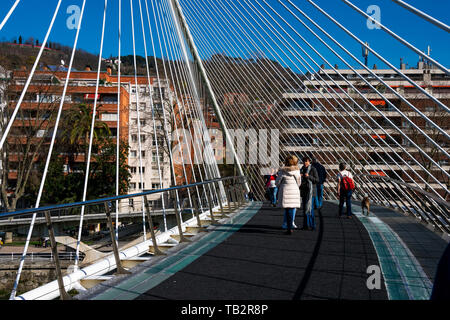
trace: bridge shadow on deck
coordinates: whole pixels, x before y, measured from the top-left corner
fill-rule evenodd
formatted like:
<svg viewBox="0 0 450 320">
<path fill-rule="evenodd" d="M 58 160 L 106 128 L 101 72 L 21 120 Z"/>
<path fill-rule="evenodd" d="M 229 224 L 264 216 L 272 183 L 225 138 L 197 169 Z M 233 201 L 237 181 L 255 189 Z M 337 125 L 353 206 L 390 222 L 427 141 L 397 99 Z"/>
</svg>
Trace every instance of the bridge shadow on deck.
<svg viewBox="0 0 450 320">
<path fill-rule="evenodd" d="M 295 230 L 292 235 L 285 235 L 281 227 L 284 212 L 280 209 L 265 206 L 241 228 L 221 243 L 166 280 L 137 298 L 141 300 L 157 299 L 192 300 L 273 300 L 316 299 L 383 300 L 388 298 L 383 279 L 381 289 L 369 290 L 366 285 L 367 275 L 366 270 L 369 265 L 379 265 L 376 253 L 366 229 L 357 218 L 347 219 L 337 217 L 337 205 L 325 203 L 321 213 L 316 215 L 317 231 Z M 298 227 L 302 227 L 302 214 L 298 211 L 295 221 Z"/>
</svg>

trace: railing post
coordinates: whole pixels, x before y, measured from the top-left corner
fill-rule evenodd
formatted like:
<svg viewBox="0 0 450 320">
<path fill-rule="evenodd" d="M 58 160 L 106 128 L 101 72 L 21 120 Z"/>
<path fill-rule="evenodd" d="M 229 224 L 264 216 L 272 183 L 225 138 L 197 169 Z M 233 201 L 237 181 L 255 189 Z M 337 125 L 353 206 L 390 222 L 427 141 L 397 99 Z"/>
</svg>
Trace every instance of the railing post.
<svg viewBox="0 0 450 320">
<path fill-rule="evenodd" d="M 230 211 L 233 210 L 231 206 L 232 206 L 233 198 L 232 200 L 231 184 L 228 184 L 226 188 L 226 194 L 228 202 L 228 207 Z M 234 203 L 233 206 L 234 208 Z"/>
<path fill-rule="evenodd" d="M 237 187 L 237 192 L 239 193 L 240 203 L 241 206 L 244 206 L 245 204 L 244 189 L 242 185 L 242 183 L 241 181 L 240 183 L 238 178 Z"/>
<path fill-rule="evenodd" d="M 220 192 L 220 187 L 219 182 L 216 182 L 217 188 L 219 189 L 216 189 L 218 196 L 218 200 L 220 208 L 221 213 L 221 217 L 224 218 L 226 217 L 225 212 L 223 206 L 222 200 Z"/>
<path fill-rule="evenodd" d="M 208 203 L 211 219 L 212 223 L 215 224 L 217 223 L 217 221 L 214 216 L 213 211 L 213 205 L 211 196 L 209 192 L 206 192 Z"/>
<path fill-rule="evenodd" d="M 164 253 L 163 252 L 159 250 L 157 243 L 156 236 L 155 237 L 154 227 L 152 219 L 150 212 L 149 205 L 148 201 L 147 196 L 144 196 L 144 204 L 148 221 L 149 221 L 149 226 L 152 240 L 153 246 L 154 255 L 164 255 Z"/>
<path fill-rule="evenodd" d="M 179 242 L 188 242 L 191 241 L 184 237 L 181 224 L 181 220 L 179 215 L 181 214 L 178 209 L 178 203 L 175 190 L 173 190 L 171 191 L 174 201 L 174 209 L 177 222 L 177 225 L 179 233 L 180 238 Z"/>
<path fill-rule="evenodd" d="M 239 203 L 237 191 L 236 189 L 237 189 L 235 184 L 234 183 L 232 189 L 234 200 L 235 209 L 238 210 L 239 208 Z"/>
<path fill-rule="evenodd" d="M 54 232 L 51 220 L 50 212 L 46 211 L 45 214 L 48 232 L 50 240 L 51 247 L 51 251 L 54 257 L 55 267 L 57 276 L 57 280 L 60 293 L 60 299 L 63 300 L 72 300 L 72 298 L 66 291 L 64 285 L 63 278 L 61 270 L 59 258 L 57 250 L 57 244 L 55 239 Z"/>
<path fill-rule="evenodd" d="M 195 191 L 194 194 L 192 197 L 193 204 L 194 206 L 194 210 L 195 216 L 197 220 L 197 223 L 198 227 L 201 227 L 201 220 L 199 214 L 199 207 L 197 198 L 195 196 Z"/>
<path fill-rule="evenodd" d="M 115 233 L 113 228 L 109 205 L 107 201 L 104 204 L 106 215 L 112 243 L 115 260 L 116 262 L 117 274 L 130 274 L 130 272 L 124 269 L 121 263 L 121 262 L 118 249 L 118 245 L 115 237 Z"/>
</svg>

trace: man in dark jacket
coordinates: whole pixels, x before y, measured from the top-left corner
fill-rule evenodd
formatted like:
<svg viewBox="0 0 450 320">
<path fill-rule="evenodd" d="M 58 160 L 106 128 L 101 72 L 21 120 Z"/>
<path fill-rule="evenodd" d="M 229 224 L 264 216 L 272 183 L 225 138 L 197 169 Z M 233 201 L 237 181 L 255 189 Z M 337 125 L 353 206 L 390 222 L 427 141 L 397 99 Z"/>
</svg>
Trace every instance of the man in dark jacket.
<svg viewBox="0 0 450 320">
<path fill-rule="evenodd" d="M 435 278 L 434 284 L 430 300 L 446 301 L 450 301 L 450 244 L 449 244 L 443 254 L 438 265 L 436 273 Z"/>
<path fill-rule="evenodd" d="M 303 158 L 303 166 L 300 171 L 301 177 L 301 183 L 300 190 L 302 202 L 303 212 L 303 230 L 315 230 L 316 227 L 314 213 L 314 203 L 316 202 L 317 190 L 316 185 L 319 181 L 319 177 L 316 169 L 311 164 L 311 159 L 307 156 Z"/>
<path fill-rule="evenodd" d="M 319 181 L 316 185 L 317 194 L 315 204 L 315 208 L 320 210 L 322 208 L 323 202 L 323 189 L 324 181 L 325 183 L 327 177 L 327 173 L 325 168 L 321 163 L 316 160 L 318 159 L 313 158 L 312 166 L 317 170 Z"/>
</svg>

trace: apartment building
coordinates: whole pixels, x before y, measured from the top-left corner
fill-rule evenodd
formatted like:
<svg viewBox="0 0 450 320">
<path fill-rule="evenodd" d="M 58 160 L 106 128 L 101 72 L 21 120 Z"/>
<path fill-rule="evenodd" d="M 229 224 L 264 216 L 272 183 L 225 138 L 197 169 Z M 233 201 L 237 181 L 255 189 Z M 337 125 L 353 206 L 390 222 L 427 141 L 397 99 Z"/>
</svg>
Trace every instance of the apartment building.
<svg viewBox="0 0 450 320">
<path fill-rule="evenodd" d="M 10 71 L 9 73 L 4 67 L 0 66 L 0 117 L 4 118 L 4 116 L 3 112 L 7 104 L 6 103 L 5 92 L 8 79 L 10 75 Z M 0 157 L 0 173 L 3 170 L 2 157 Z M 3 207 L 2 200 L 0 197 L 0 208 L 2 208 Z M 0 123 L 4 123 L 4 119 L 0 119 Z M 2 175 L 0 175 L 0 185 L 2 181 Z M 4 132 L 3 131 L 0 125 L 0 132 Z"/>
<path fill-rule="evenodd" d="M 44 145 L 50 143 L 53 130 L 53 124 L 49 122 L 52 114 L 55 115 L 61 100 L 67 71 L 53 70 L 44 68 L 35 72 L 8 136 L 8 140 L 13 147 L 8 156 L 9 163 L 7 177 L 9 181 L 8 185 L 15 186 L 17 179 L 22 179 L 21 164 L 24 156 L 22 148 L 17 148 L 17 144 L 30 145 L 30 151 L 37 147 L 42 140 Z M 96 90 L 96 73 L 88 71 L 83 72 L 74 71 L 71 75 L 63 106 L 63 113 L 77 105 L 84 104 L 93 107 Z M 104 79 L 97 92 L 97 118 L 107 124 L 110 130 L 112 139 L 116 139 L 118 130 L 117 123 L 117 110 L 118 106 L 117 87 Z M 12 71 L 11 80 L 7 87 L 7 98 L 9 111 L 14 110 L 29 76 L 29 71 L 23 69 Z M 123 142 L 128 140 L 129 120 L 129 94 L 125 88 L 120 88 L 120 106 L 121 114 L 119 123 L 120 129 L 120 138 Z M 66 159 L 65 172 L 72 172 L 84 169 L 85 152 L 77 152 L 70 164 L 68 160 L 70 155 L 62 154 Z M 44 160 L 36 157 L 34 161 L 33 170 L 39 170 L 37 160 Z M 14 195 L 14 188 L 9 192 Z"/>
<path fill-rule="evenodd" d="M 129 108 L 129 133 L 128 142 L 130 147 L 129 154 L 128 163 L 130 167 L 131 177 L 129 193 L 136 193 L 142 190 L 152 190 L 171 187 L 171 175 L 170 160 L 165 137 L 165 130 L 171 135 L 170 123 L 172 114 L 170 101 L 171 89 L 166 80 L 158 80 L 152 76 L 150 87 L 148 84 L 148 76 L 137 76 L 137 84 L 134 76 L 121 76 L 122 87 L 126 89 L 130 95 Z M 148 196 L 148 200 L 157 200 L 161 198 L 160 194 Z M 129 203 L 130 207 L 139 208 L 135 200 L 130 199 Z M 141 186 L 140 164 L 139 150 L 141 151 L 142 169 L 142 184 Z M 138 112 L 139 107 L 140 135 L 140 149 L 139 147 Z M 113 83 L 117 83 L 117 76 L 111 76 Z M 164 120 L 163 106 L 165 108 L 166 122 Z M 156 140 L 155 133 L 154 129 L 156 129 Z"/>
<path fill-rule="evenodd" d="M 131 179 L 128 193 L 134 193 L 144 190 L 166 188 L 171 185 L 171 175 L 170 164 L 164 130 L 163 105 L 166 112 L 166 124 L 169 135 L 173 132 L 170 127 L 173 122 L 173 106 L 177 111 L 177 106 L 173 101 L 173 91 L 168 84 L 167 80 L 158 80 L 152 76 L 149 89 L 147 76 L 137 76 L 137 88 L 134 76 L 122 76 L 120 94 L 120 139 L 128 143 L 130 148 L 127 161 L 130 167 Z M 27 92 L 27 95 L 20 109 L 26 110 L 30 121 L 46 121 L 49 115 L 36 110 L 53 105 L 59 104 L 67 71 L 56 70 L 45 68 L 36 72 Z M 98 89 L 97 102 L 98 119 L 105 122 L 111 130 L 112 139 L 117 137 L 117 106 L 118 102 L 117 87 L 118 77 L 112 73 L 109 67 L 106 72 L 100 73 L 100 84 Z M 97 73 L 87 66 L 84 71 L 72 71 L 68 88 L 64 103 L 64 110 L 72 105 L 82 103 L 93 105 L 95 96 Z M 9 108 L 15 108 L 16 100 L 22 91 L 29 74 L 28 70 L 15 70 L 13 74 L 14 82 L 9 88 L 9 94 L 14 97 L 9 103 Z M 139 153 L 137 104 L 139 99 L 139 115 L 141 136 L 142 174 L 142 184 L 141 186 Z M 13 128 L 23 126 L 23 119 L 19 118 L 13 123 Z M 37 132 L 37 138 L 49 137 L 49 132 Z M 17 178 L 17 172 L 10 170 L 8 178 L 13 180 Z M 84 162 L 84 154 L 80 154 L 77 158 L 78 163 Z M 155 195 L 149 200 L 157 200 L 161 196 Z M 134 208 L 135 204 L 130 201 L 129 206 Z M 32 118 L 39 113 L 40 119 Z M 154 108 L 154 114 L 151 107 L 152 100 Z M 156 128 L 156 141 L 155 139 L 154 128 Z M 158 155 L 156 146 L 158 143 Z M 75 168 L 66 168 L 70 170 Z"/>
<path fill-rule="evenodd" d="M 335 159 L 346 159 L 344 153 L 352 152 L 362 164 L 355 160 L 350 164 L 354 170 L 368 170 L 371 175 L 385 175 L 398 179 L 397 173 L 404 181 L 413 182 L 402 170 L 413 176 L 412 171 L 417 172 L 434 188 L 439 189 L 439 185 L 427 176 L 421 167 L 407 153 L 411 154 L 423 167 L 429 169 L 438 180 L 448 186 L 448 182 L 439 169 L 421 155 L 414 143 L 425 151 L 446 171 L 450 170 L 450 165 L 444 155 L 415 128 L 402 114 L 409 118 L 419 128 L 448 151 L 449 147 L 448 142 L 433 126 L 422 118 L 420 112 L 449 133 L 450 114 L 444 110 L 393 70 L 377 69 L 375 65 L 371 71 L 384 81 L 393 91 L 382 84 L 380 80 L 366 70 L 356 71 L 376 89 L 380 91 L 393 105 L 389 103 L 351 70 L 338 70 L 339 74 L 331 69 L 321 69 L 304 81 L 303 91 L 285 93 L 281 102 L 282 113 L 286 127 L 282 132 L 282 150 L 300 155 L 318 152 L 316 156 L 332 170 L 337 170 L 338 164 Z M 417 83 L 423 89 L 438 99 L 446 106 L 450 106 L 450 77 L 440 70 L 433 68 L 420 60 L 416 67 L 407 69 L 403 62 L 400 67 L 402 72 Z M 410 107 L 409 103 L 416 107 L 417 111 Z M 404 97 L 406 101 L 401 99 L 396 93 Z M 418 185 L 425 186 L 420 181 Z M 361 92 L 366 99 L 362 98 Z"/>
</svg>

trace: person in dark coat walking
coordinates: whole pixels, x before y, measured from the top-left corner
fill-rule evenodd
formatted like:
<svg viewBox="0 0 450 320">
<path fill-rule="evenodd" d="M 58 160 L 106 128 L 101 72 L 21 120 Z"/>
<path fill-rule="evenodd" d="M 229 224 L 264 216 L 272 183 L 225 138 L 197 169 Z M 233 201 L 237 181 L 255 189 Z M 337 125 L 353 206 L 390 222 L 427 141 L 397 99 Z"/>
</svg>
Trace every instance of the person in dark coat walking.
<svg viewBox="0 0 450 320">
<path fill-rule="evenodd" d="M 319 162 L 318 162 L 316 158 L 313 158 L 312 165 L 317 171 L 319 179 L 319 181 L 316 185 L 317 193 L 315 204 L 315 209 L 321 209 L 323 204 L 323 195 L 324 181 L 325 183 L 327 177 L 327 173 L 325 167 Z"/>
<path fill-rule="evenodd" d="M 432 300 L 445 301 L 443 300 L 450 301 L 450 244 L 449 244 L 443 254 L 439 262 L 436 273 L 433 287 L 432 292 L 430 299 Z"/>
<path fill-rule="evenodd" d="M 316 169 L 311 164 L 311 159 L 307 156 L 303 158 L 303 166 L 300 171 L 301 177 L 301 181 L 300 192 L 302 201 L 303 211 L 303 230 L 315 230 L 316 226 L 314 214 L 314 208 L 315 198 L 317 195 L 317 190 L 316 185 L 319 181 L 319 177 Z"/>
</svg>

